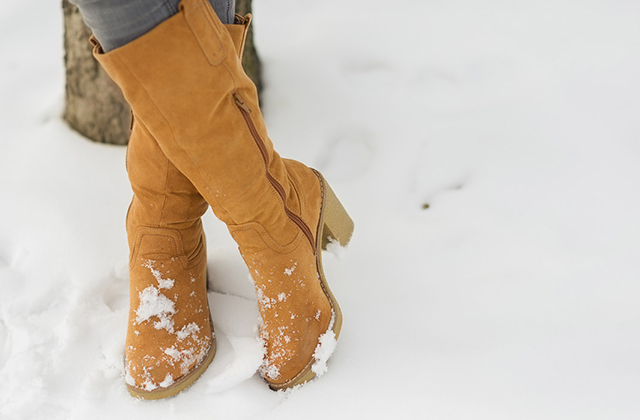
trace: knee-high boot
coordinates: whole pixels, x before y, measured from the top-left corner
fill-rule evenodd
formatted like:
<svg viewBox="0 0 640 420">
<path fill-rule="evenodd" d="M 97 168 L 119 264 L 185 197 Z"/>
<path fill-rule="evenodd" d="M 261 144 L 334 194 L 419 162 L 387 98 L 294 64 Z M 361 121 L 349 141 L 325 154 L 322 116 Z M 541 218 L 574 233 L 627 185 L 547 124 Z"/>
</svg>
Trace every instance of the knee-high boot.
<svg viewBox="0 0 640 420">
<path fill-rule="evenodd" d="M 323 359 L 321 345 L 338 336 L 342 322 L 341 312 L 322 271 L 321 250 L 330 237 L 346 245 L 353 231 L 353 223 L 320 173 L 298 162 L 281 158 L 269 139 L 259 107 L 256 89 L 243 70 L 231 37 L 206 0 L 184 0 L 180 6 L 180 12 L 133 42 L 105 54 L 96 42 L 94 55 L 123 91 L 137 117 L 153 136 L 166 156 L 193 184 L 210 205 L 217 217 L 227 224 L 254 279 L 263 323 L 261 329 L 266 351 L 262 373 L 272 388 L 279 389 L 294 386 L 313 377 Z"/>
</svg>

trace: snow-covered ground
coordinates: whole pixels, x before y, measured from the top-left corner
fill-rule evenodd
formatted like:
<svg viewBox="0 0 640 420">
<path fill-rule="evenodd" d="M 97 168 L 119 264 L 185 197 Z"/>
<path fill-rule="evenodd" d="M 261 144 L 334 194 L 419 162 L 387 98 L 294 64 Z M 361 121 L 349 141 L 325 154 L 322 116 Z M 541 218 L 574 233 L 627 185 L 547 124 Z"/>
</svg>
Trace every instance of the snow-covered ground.
<svg viewBox="0 0 640 420">
<path fill-rule="evenodd" d="M 357 223 L 355 236 L 343 258 L 325 257 L 326 272 L 345 315 L 344 332 L 323 378 L 289 392 L 271 392 L 256 373 L 261 357 L 255 329 L 258 317 L 254 293 L 246 271 L 227 230 L 209 213 L 206 218 L 212 291 L 210 297 L 220 350 L 210 368 L 190 389 L 171 399 L 153 402 L 134 400 L 125 389 L 122 360 L 128 301 L 124 215 L 131 195 L 124 168 L 124 148 L 89 143 L 60 122 L 64 87 L 61 10 L 57 1 L 5 1 L 0 16 L 0 419 L 354 419 L 639 419 L 640 407 L 640 2 L 633 0 L 472 1 L 468 0 L 330 0 L 326 1 L 254 0 L 256 34 L 265 67 L 265 116 L 280 154 L 301 160 L 323 171 Z"/>
</svg>

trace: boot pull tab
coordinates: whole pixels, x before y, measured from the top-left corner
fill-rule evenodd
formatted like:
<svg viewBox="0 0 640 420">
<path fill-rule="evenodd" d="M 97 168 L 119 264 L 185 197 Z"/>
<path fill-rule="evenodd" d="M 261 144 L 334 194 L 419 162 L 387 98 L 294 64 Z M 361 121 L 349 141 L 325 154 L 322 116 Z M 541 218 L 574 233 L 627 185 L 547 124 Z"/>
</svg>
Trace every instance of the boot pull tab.
<svg viewBox="0 0 640 420">
<path fill-rule="evenodd" d="M 227 32 L 207 0 L 184 0 L 179 4 L 179 9 L 182 13 L 195 38 L 208 61 L 212 66 L 216 66 L 222 63 L 227 56 L 227 52 L 225 46 L 221 40 L 223 36 Z"/>
<path fill-rule="evenodd" d="M 252 111 L 237 92 L 234 92 L 233 95 L 234 100 L 237 106 L 244 110 L 246 112 L 250 114 Z"/>
</svg>

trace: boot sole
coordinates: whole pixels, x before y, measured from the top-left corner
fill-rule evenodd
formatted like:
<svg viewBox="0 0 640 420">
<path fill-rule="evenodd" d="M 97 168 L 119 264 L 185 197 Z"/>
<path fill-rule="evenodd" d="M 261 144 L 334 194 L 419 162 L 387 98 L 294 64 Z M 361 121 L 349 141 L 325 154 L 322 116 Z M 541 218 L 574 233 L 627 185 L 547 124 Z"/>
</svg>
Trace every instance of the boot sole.
<svg viewBox="0 0 640 420">
<path fill-rule="evenodd" d="M 176 395 L 190 386 L 201 376 L 211 363 L 216 353 L 217 348 L 215 334 L 212 334 L 212 344 L 206 357 L 195 369 L 183 377 L 167 388 L 159 388 L 149 391 L 134 387 L 127 384 L 127 389 L 132 396 L 139 399 L 152 400 L 167 398 Z M 213 331 L 213 326 L 211 323 L 212 333 Z"/>
<path fill-rule="evenodd" d="M 323 176 L 317 170 L 311 169 L 319 179 L 321 186 L 322 200 L 320 216 L 316 237 L 318 274 L 323 292 L 329 301 L 333 312 L 333 331 L 337 340 L 341 331 L 343 318 L 341 309 L 327 282 L 323 269 L 322 260 L 322 250 L 326 250 L 329 243 L 336 241 L 342 246 L 346 246 L 350 241 L 354 228 L 354 223 Z M 282 390 L 304 384 L 315 377 L 315 373 L 312 368 L 316 361 L 313 357 L 301 372 L 289 381 L 282 383 L 274 383 L 267 381 L 272 390 Z"/>
</svg>

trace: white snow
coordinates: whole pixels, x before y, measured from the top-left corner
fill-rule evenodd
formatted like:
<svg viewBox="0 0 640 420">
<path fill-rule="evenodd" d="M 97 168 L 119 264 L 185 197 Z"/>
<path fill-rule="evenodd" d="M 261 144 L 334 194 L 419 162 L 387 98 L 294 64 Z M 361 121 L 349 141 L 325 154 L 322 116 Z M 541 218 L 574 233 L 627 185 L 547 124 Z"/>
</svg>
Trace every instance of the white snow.
<svg viewBox="0 0 640 420">
<path fill-rule="evenodd" d="M 347 250 L 348 246 L 341 246 L 339 242 L 333 238 L 329 238 L 329 242 L 328 242 L 326 247 L 326 251 L 332 254 L 336 258 L 340 260 L 346 257 L 348 253 Z"/>
<path fill-rule="evenodd" d="M 162 278 L 162 272 L 154 267 L 155 262 L 151 260 L 147 260 L 143 265 L 144 267 L 149 268 L 152 274 L 155 278 L 157 280 L 159 289 L 170 289 L 175 285 L 175 280 L 167 278 L 168 279 Z"/>
<path fill-rule="evenodd" d="M 260 371 L 262 375 L 272 380 L 276 380 L 281 376 L 279 368 L 275 365 L 266 363 L 261 366 Z"/>
<path fill-rule="evenodd" d="M 160 386 L 156 384 L 150 379 L 146 379 L 143 383 L 143 388 L 147 391 L 152 391 L 158 388 Z"/>
<path fill-rule="evenodd" d="M 284 270 L 284 274 L 288 276 L 291 276 L 297 266 L 297 261 L 294 265 Z"/>
<path fill-rule="evenodd" d="M 176 335 L 179 341 L 181 341 L 188 337 L 192 334 L 196 333 L 200 331 L 200 327 L 195 323 L 189 323 L 188 325 L 184 326 L 181 330 L 176 333 Z"/>
<path fill-rule="evenodd" d="M 6 420 L 56 419 L 295 419 L 358 418 L 537 420 L 637 419 L 640 415 L 640 216 L 640 53 L 640 2 L 624 0 L 485 1 L 455 0 L 254 1 L 256 40 L 265 68 L 264 116 L 279 154 L 303 161 L 323 173 L 355 221 L 357 230 L 341 260 L 326 252 L 323 259 L 327 279 L 344 312 L 344 327 L 326 375 L 290 392 L 271 392 L 256 373 L 262 364 L 256 298 L 245 267 L 226 228 L 208 212 L 204 221 L 208 241 L 209 295 L 218 348 L 213 364 L 190 389 L 167 401 L 139 402 L 128 395 L 123 359 L 128 310 L 128 254 L 124 221 L 131 194 L 124 165 L 125 148 L 90 143 L 61 123 L 64 88 L 62 17 L 59 2 L 26 1 L 5 3 L 0 10 L 0 416 Z"/>
<path fill-rule="evenodd" d="M 335 321 L 335 314 L 332 316 L 330 324 L 327 330 L 319 339 L 319 343 L 314 352 L 313 356 L 315 360 L 311 370 L 315 373 L 318 378 L 325 374 L 328 370 L 327 362 L 335 350 L 337 345 L 336 337 L 333 329 Z"/>
<path fill-rule="evenodd" d="M 128 369 L 125 369 L 125 380 L 127 384 L 131 386 L 135 386 L 136 385 L 135 380 L 131 374 L 130 373 Z"/>
<path fill-rule="evenodd" d="M 179 360 L 181 357 L 181 352 L 173 347 L 169 347 L 171 348 L 166 348 L 164 351 L 164 353 L 171 357 L 175 360 Z"/>
<path fill-rule="evenodd" d="M 174 324 L 172 317 L 176 312 L 175 303 L 164 295 L 156 288 L 152 286 L 149 286 L 139 293 L 140 304 L 136 311 L 136 323 L 139 324 L 148 320 L 154 317 L 159 319 L 154 321 L 154 327 L 157 329 L 165 329 L 173 334 L 174 328 Z"/>
<path fill-rule="evenodd" d="M 163 388 L 166 388 L 170 386 L 174 383 L 174 380 L 171 374 L 167 374 L 162 382 L 160 382 L 159 386 Z"/>
</svg>

